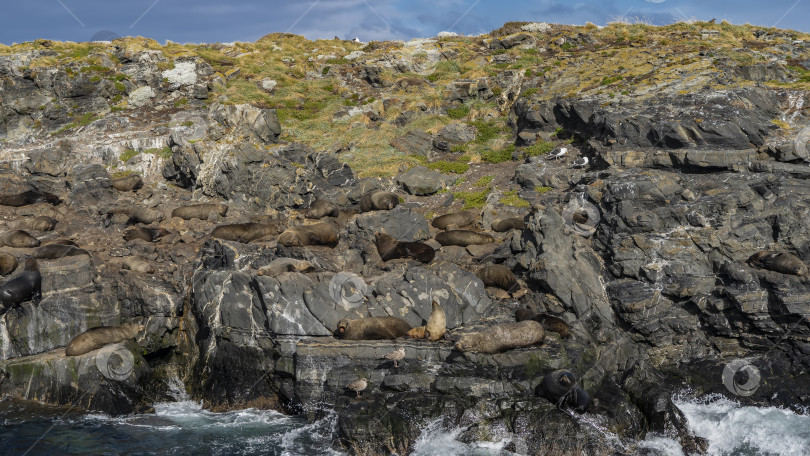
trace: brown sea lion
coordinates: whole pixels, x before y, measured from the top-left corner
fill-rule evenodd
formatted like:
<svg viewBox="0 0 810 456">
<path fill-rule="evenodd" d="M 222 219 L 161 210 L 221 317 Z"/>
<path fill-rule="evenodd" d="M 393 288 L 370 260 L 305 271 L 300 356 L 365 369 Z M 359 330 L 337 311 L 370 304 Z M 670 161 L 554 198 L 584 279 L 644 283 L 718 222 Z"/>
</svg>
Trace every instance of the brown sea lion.
<svg viewBox="0 0 810 456">
<path fill-rule="evenodd" d="M 756 253 L 747 259 L 748 263 L 754 266 L 786 274 L 790 274 L 799 276 L 803 276 L 807 274 L 807 267 L 799 258 L 792 254 L 786 252 L 764 251 Z"/>
<path fill-rule="evenodd" d="M 447 214 L 436 217 L 432 220 L 431 225 L 439 229 L 444 229 L 450 225 L 454 225 L 458 227 L 462 227 L 470 224 L 477 220 L 479 214 L 477 210 L 473 209 L 468 209 L 453 213 Z"/>
<path fill-rule="evenodd" d="M 415 339 L 422 339 L 426 338 L 426 326 L 420 326 L 411 329 L 404 334 L 404 337 Z"/>
<path fill-rule="evenodd" d="M 131 175 L 111 180 L 112 186 L 115 190 L 123 192 L 130 191 L 134 191 L 140 189 L 143 185 L 143 181 L 140 175 L 136 174 Z"/>
<path fill-rule="evenodd" d="M 280 234 L 277 241 L 279 245 L 290 247 L 297 246 L 320 245 L 336 245 L 338 241 L 336 229 L 330 223 L 316 223 L 316 224 L 301 226 L 288 229 Z"/>
<path fill-rule="evenodd" d="M 15 228 L 23 230 L 46 231 L 52 231 L 58 222 L 56 219 L 46 216 L 38 216 L 36 217 L 26 218 L 16 223 Z"/>
<path fill-rule="evenodd" d="M 136 255 L 127 257 L 123 260 L 122 269 L 126 270 L 130 270 L 134 272 L 140 273 L 144 273 L 149 274 L 154 273 L 155 270 L 152 264 L 150 264 L 145 258 Z"/>
<path fill-rule="evenodd" d="M 437 341 L 444 337 L 446 330 L 446 317 L 444 311 L 435 299 L 432 303 L 432 312 L 427 321 L 425 333 L 426 338 L 431 341 Z"/>
<path fill-rule="evenodd" d="M 563 338 L 567 338 L 570 333 L 570 326 L 561 318 L 545 313 L 536 313 L 528 308 L 521 308 L 516 311 L 515 317 L 518 322 L 529 320 L 534 320 L 541 324 L 547 331 L 556 332 Z"/>
<path fill-rule="evenodd" d="M 537 386 L 536 393 L 544 397 L 559 407 L 568 406 L 580 413 L 586 412 L 590 404 L 591 400 L 590 395 L 583 389 L 576 386 L 576 377 L 569 371 L 564 369 L 560 369 L 545 375 L 540 385 Z"/>
<path fill-rule="evenodd" d="M 258 275 L 270 277 L 276 277 L 281 274 L 287 272 L 302 272 L 302 273 L 314 271 L 315 267 L 308 261 L 304 260 L 289 258 L 279 258 L 272 261 L 268 265 L 261 267 L 258 271 Z"/>
<path fill-rule="evenodd" d="M 363 212 L 367 212 L 375 210 L 390 210 L 397 206 L 399 202 L 399 197 L 394 193 L 381 190 L 372 190 L 362 195 L 360 201 L 360 207 Z"/>
<path fill-rule="evenodd" d="M 500 288 L 508 292 L 512 290 L 517 284 L 517 280 L 512 271 L 508 268 L 499 264 L 495 264 L 491 265 L 485 266 L 476 271 L 475 274 L 487 287 L 495 287 Z"/>
<path fill-rule="evenodd" d="M 40 241 L 25 231 L 19 230 L 10 230 L 0 234 L 0 246 L 5 246 L 17 248 L 28 248 L 40 246 Z"/>
<path fill-rule="evenodd" d="M 247 243 L 261 238 L 267 236 L 276 234 L 277 230 L 274 225 L 257 223 L 245 223 L 243 224 L 236 224 L 222 225 L 218 226 L 212 231 L 211 236 L 215 238 L 243 243 Z"/>
<path fill-rule="evenodd" d="M 171 216 L 174 217 L 179 217 L 185 220 L 190 220 L 196 218 L 202 220 L 206 220 L 213 214 L 217 214 L 223 217 L 227 214 L 229 207 L 228 205 L 221 203 L 203 203 L 180 207 L 173 210 Z"/>
<path fill-rule="evenodd" d="M 28 191 L 14 195 L 0 195 L 0 205 L 5 206 L 20 207 L 37 203 L 43 202 L 58 206 L 62 201 L 55 195 L 50 193 L 37 191 L 33 191 Z"/>
<path fill-rule="evenodd" d="M 139 226 L 135 226 L 126 230 L 122 238 L 127 241 L 139 239 L 149 242 L 154 242 L 170 233 L 168 231 L 162 228 L 152 228 Z"/>
<path fill-rule="evenodd" d="M 86 255 L 90 255 L 88 251 L 72 245 L 54 244 L 49 244 L 47 245 L 39 246 L 32 251 L 32 257 L 36 259 L 56 259 L 71 256 Z"/>
<path fill-rule="evenodd" d="M 41 294 L 41 277 L 36 259 L 28 258 L 25 263 L 24 271 L 6 282 L 0 288 L 0 313 L 3 314 L 22 303 L 30 300 L 35 302 L 39 301 Z"/>
<path fill-rule="evenodd" d="M 334 336 L 337 338 L 348 340 L 369 340 L 394 339 L 405 334 L 412 328 L 405 320 L 395 317 L 385 316 L 387 317 L 374 317 L 350 320 L 346 319 L 339 320 Z"/>
<path fill-rule="evenodd" d="M 439 233 L 435 236 L 435 240 L 444 246 L 448 246 L 453 245 L 465 247 L 471 245 L 477 245 L 495 242 L 495 239 L 490 235 L 473 231 L 465 230 L 452 230 Z"/>
<path fill-rule="evenodd" d="M 65 349 L 66 356 L 76 356 L 85 354 L 103 347 L 107 345 L 116 343 L 135 338 L 139 332 L 145 329 L 143 325 L 135 323 L 126 323 L 119 326 L 102 326 L 89 329 L 73 338 L 68 344 Z"/>
<path fill-rule="evenodd" d="M 375 233 L 375 239 L 376 247 L 383 261 L 387 261 L 400 258 L 411 258 L 424 263 L 428 263 L 432 261 L 435 256 L 435 250 L 427 244 L 419 242 L 398 241 L 392 237 L 382 233 Z"/>
<path fill-rule="evenodd" d="M 491 227 L 493 231 L 498 232 L 505 232 L 514 229 L 525 229 L 525 224 L 524 219 L 516 217 L 514 218 L 509 218 L 492 222 Z"/>
<path fill-rule="evenodd" d="M 54 239 L 56 240 L 51 240 L 43 241 L 41 245 L 69 245 L 73 246 L 78 247 L 77 243 L 71 240 L 65 239 Z"/>
<path fill-rule="evenodd" d="M 18 261 L 16 257 L 10 253 L 4 252 L 0 252 L 0 275 L 5 276 L 16 270 L 18 265 Z"/>
<path fill-rule="evenodd" d="M 143 207 L 131 206 L 126 206 L 124 207 L 118 207 L 109 210 L 108 214 L 126 214 L 129 218 L 129 223 L 137 223 L 150 224 L 162 221 L 164 217 L 163 213 L 159 211 Z"/>
<path fill-rule="evenodd" d="M 545 332 L 541 324 L 533 320 L 527 320 L 522 322 L 499 324 L 492 326 L 480 331 L 464 334 L 455 346 L 459 350 L 464 352 L 471 351 L 493 354 L 510 349 L 528 346 L 542 342 L 545 337 Z"/>
<path fill-rule="evenodd" d="M 339 217 L 339 207 L 334 203 L 329 201 L 318 199 L 312 203 L 305 213 L 305 217 L 309 219 L 320 219 L 327 216 L 334 217 Z"/>
</svg>

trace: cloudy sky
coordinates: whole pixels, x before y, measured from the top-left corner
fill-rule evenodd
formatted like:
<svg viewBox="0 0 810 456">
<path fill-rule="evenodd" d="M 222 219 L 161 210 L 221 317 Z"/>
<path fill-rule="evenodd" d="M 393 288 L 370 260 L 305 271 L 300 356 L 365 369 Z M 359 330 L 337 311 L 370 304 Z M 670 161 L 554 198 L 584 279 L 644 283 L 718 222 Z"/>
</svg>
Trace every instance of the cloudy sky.
<svg viewBox="0 0 810 456">
<path fill-rule="evenodd" d="M 253 41 L 270 32 L 288 32 L 303 35 L 311 39 L 340 37 L 346 39 L 357 37 L 364 41 L 435 36 L 440 31 L 473 34 L 486 33 L 509 21 L 540 21 L 583 25 L 587 21 L 602 25 L 621 16 L 642 18 L 654 24 L 667 24 L 681 19 L 726 20 L 735 24 L 752 24 L 810 31 L 810 0 L 771 0 L 766 2 L 746 0 L 516 0 L 316 0 L 282 1 L 237 0 L 216 2 L 200 0 L 32 0 L 25 2 L 5 2 L 0 13 L 0 43 L 8 44 L 42 38 L 58 40 L 84 41 L 120 36 L 146 36 L 160 41 L 193 42 Z"/>
</svg>

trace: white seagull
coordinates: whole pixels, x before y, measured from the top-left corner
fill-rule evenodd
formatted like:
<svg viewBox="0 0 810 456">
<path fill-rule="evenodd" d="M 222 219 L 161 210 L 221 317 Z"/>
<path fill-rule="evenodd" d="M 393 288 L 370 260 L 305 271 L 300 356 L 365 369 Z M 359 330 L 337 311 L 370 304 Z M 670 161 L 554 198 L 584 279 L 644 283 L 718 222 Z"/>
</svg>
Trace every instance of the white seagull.
<svg viewBox="0 0 810 456">
<path fill-rule="evenodd" d="M 572 163 L 572 167 L 579 168 L 583 168 L 588 165 L 589 161 L 590 160 L 586 157 L 584 156 L 577 159 Z"/>
<path fill-rule="evenodd" d="M 355 37 L 353 41 L 356 43 L 360 43 L 361 42 L 359 38 L 360 37 Z"/>
<path fill-rule="evenodd" d="M 555 149 L 546 156 L 546 159 L 553 159 L 555 160 L 560 158 L 566 155 L 568 151 L 568 149 L 564 147 L 560 147 Z"/>
</svg>

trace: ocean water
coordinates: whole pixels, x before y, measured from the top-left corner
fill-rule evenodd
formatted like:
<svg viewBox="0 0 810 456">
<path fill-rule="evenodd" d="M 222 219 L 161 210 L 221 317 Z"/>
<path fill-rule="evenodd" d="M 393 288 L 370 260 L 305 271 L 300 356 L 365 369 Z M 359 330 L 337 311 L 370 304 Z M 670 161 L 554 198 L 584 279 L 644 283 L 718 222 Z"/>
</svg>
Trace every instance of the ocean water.
<svg viewBox="0 0 810 456">
<path fill-rule="evenodd" d="M 19 455 L 179 455 L 344 455 L 330 447 L 337 417 L 333 415 L 309 424 L 304 417 L 286 416 L 276 412 L 251 409 L 222 413 L 213 413 L 202 409 L 201 404 L 186 400 L 155 404 L 155 413 L 123 417 L 111 417 L 101 414 L 90 414 L 38 406 L 5 399 L 0 404 L 0 454 Z M 695 400 L 675 400 L 676 404 L 685 413 L 693 432 L 709 441 L 708 454 L 713 456 L 762 455 L 810 455 L 810 414 L 775 408 L 744 407 L 723 397 L 708 397 Z M 523 453 L 519 436 L 505 436 L 500 441 L 464 443 L 458 439 L 465 429 L 446 425 L 437 419 L 426 427 L 415 443 L 412 454 L 419 456 L 447 455 L 508 456 Z M 629 454 L 643 448 L 648 455 L 685 456 L 676 440 L 657 435 L 651 435 L 642 442 L 626 442 L 622 445 Z M 586 414 L 576 418 L 584 425 L 596 426 L 596 420 Z M 515 439 L 517 454 L 504 450 Z"/>
</svg>

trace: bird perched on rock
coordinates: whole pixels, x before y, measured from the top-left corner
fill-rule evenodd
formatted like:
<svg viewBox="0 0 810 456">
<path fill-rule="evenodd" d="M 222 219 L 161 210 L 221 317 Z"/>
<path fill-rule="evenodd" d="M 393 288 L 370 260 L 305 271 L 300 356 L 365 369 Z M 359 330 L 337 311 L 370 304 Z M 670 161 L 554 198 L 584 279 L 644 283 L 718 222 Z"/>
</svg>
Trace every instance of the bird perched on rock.
<svg viewBox="0 0 810 456">
<path fill-rule="evenodd" d="M 356 43 L 360 43 L 361 42 L 359 38 L 360 37 L 355 37 L 353 41 Z"/>
<path fill-rule="evenodd" d="M 403 359 L 405 356 L 405 349 L 401 347 L 385 355 L 384 354 L 383 358 L 388 360 L 392 360 L 394 363 L 394 367 L 397 368 L 398 366 L 398 361 Z"/>
<path fill-rule="evenodd" d="M 588 157 L 584 157 L 584 156 L 577 159 L 572 163 L 572 167 L 577 168 L 583 168 L 588 165 L 589 161 Z"/>
<path fill-rule="evenodd" d="M 568 151 L 566 147 L 560 147 L 555 149 L 546 156 L 546 159 L 552 159 L 556 160 L 566 155 Z"/>
<path fill-rule="evenodd" d="M 360 396 L 360 392 L 366 389 L 368 384 L 367 379 L 364 377 L 356 381 L 350 383 L 345 387 L 348 389 L 356 392 L 358 398 Z"/>
</svg>

